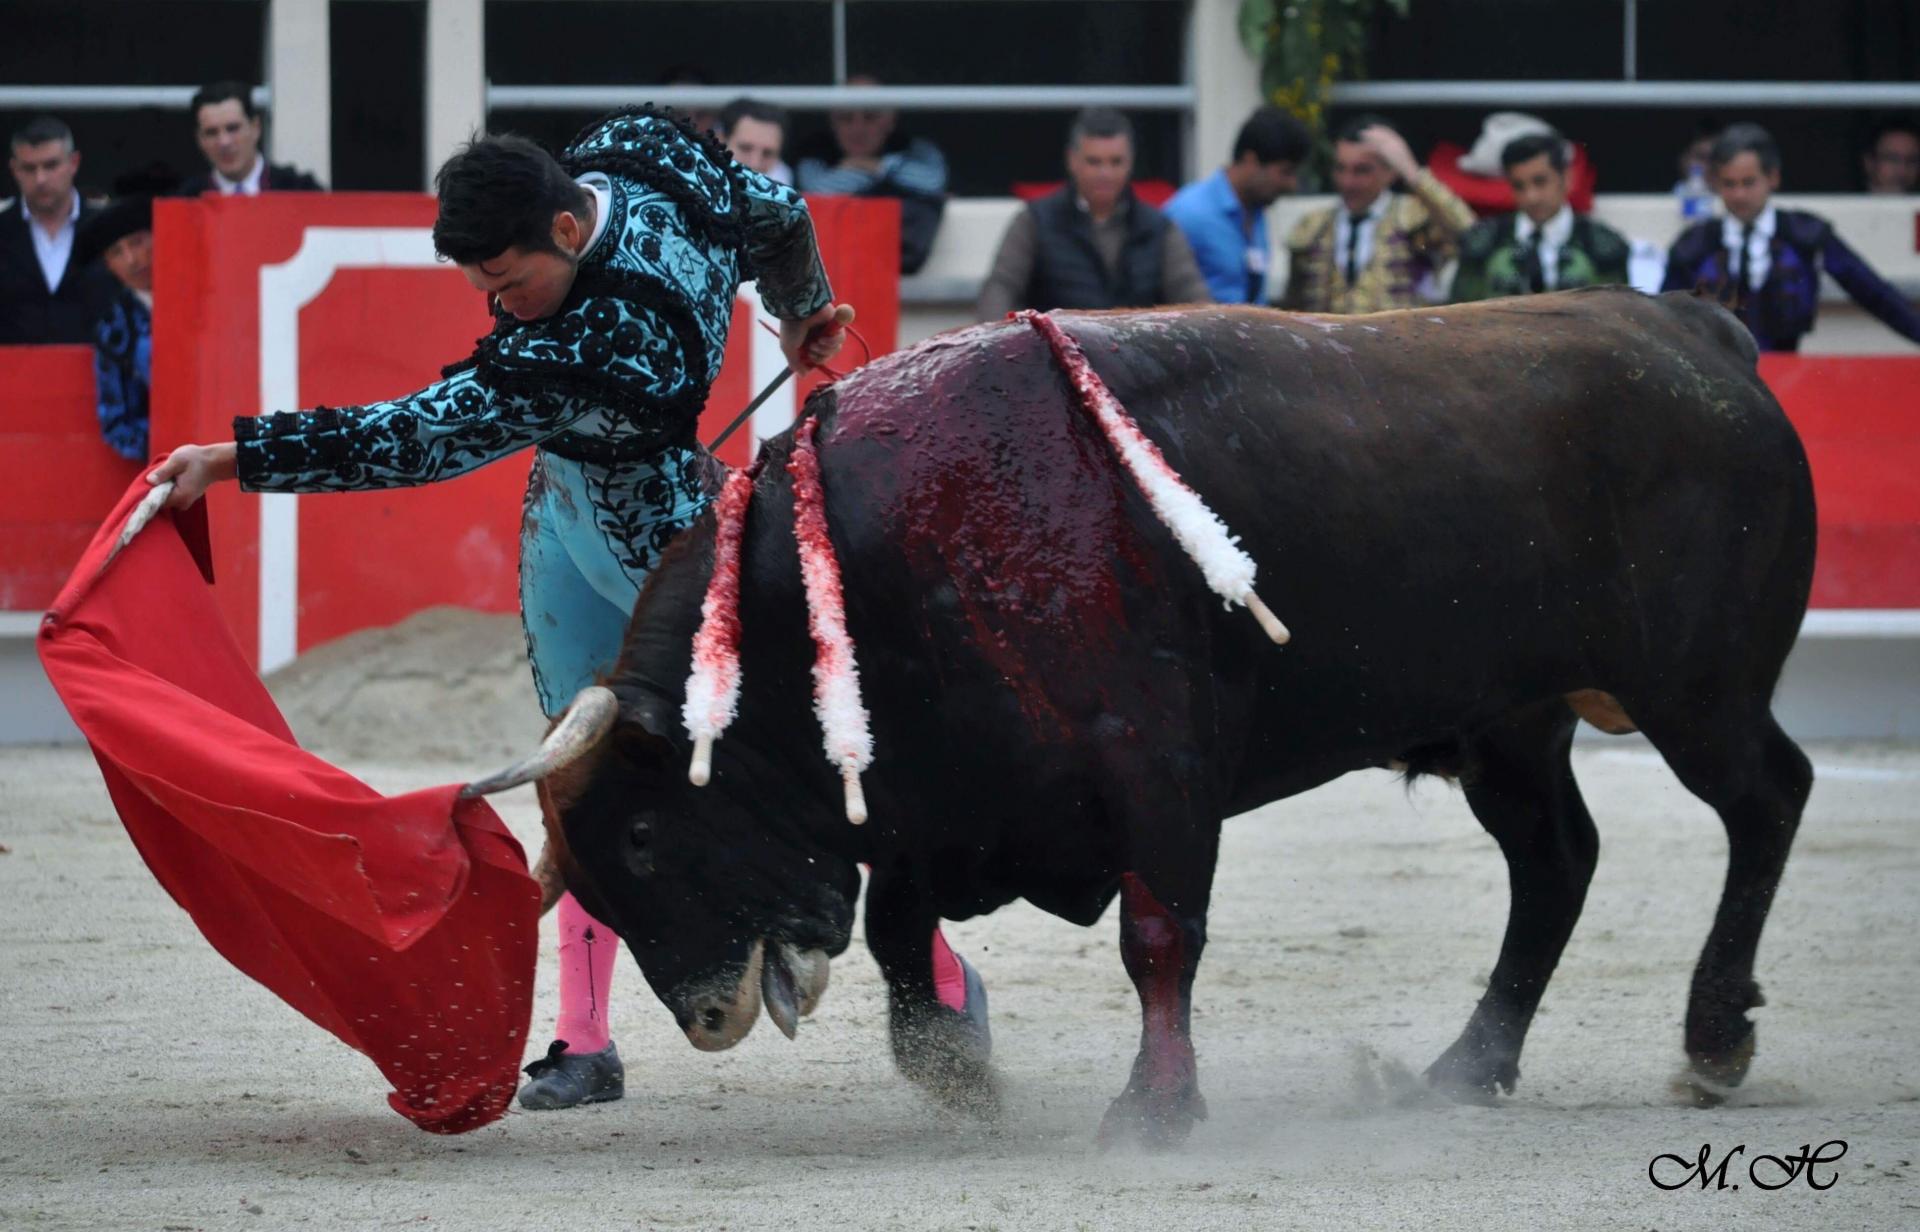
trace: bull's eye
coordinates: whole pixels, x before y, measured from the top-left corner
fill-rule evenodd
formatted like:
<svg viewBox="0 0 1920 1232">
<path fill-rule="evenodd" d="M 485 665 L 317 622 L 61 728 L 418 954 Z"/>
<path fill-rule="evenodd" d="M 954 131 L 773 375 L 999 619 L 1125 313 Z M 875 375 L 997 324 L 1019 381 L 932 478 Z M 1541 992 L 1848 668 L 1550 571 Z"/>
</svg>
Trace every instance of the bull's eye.
<svg viewBox="0 0 1920 1232">
<path fill-rule="evenodd" d="M 632 874 L 641 877 L 649 876 L 653 871 L 653 859 L 651 847 L 651 824 L 643 819 L 636 819 L 630 825 L 625 860 Z"/>
</svg>

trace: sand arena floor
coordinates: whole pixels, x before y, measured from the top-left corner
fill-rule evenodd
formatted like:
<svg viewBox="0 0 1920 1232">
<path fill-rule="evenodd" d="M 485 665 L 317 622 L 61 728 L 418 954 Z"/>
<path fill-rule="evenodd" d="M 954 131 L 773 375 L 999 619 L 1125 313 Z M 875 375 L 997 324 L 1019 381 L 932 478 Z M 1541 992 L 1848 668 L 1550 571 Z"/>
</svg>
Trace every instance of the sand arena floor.
<svg viewBox="0 0 1920 1232">
<path fill-rule="evenodd" d="M 1725 872 L 1721 827 L 1642 744 L 1622 740 L 1578 749 L 1575 766 L 1602 835 L 1601 862 L 1582 921 L 1529 1040 L 1519 1093 L 1491 1108 L 1404 1101 L 1404 1083 L 1454 1038 L 1492 967 L 1506 910 L 1505 866 L 1455 791 L 1362 774 L 1228 824 L 1193 1028 L 1212 1116 L 1183 1151 L 1161 1157 L 1096 1151 L 1093 1128 L 1125 1080 L 1139 1025 L 1110 918 L 1085 931 L 1020 906 L 951 930 L 988 979 L 1007 1117 L 991 1128 L 937 1110 L 894 1073 L 886 1051 L 882 981 L 859 942 L 836 963 L 827 1001 L 792 1044 L 766 1027 L 719 1057 L 691 1050 L 628 962 L 617 975 L 613 1019 L 630 1078 L 624 1102 L 560 1114 L 522 1114 L 463 1138 L 432 1138 L 387 1111 L 378 1072 L 222 962 L 139 863 L 84 749 L 0 750 L 0 1047 L 13 1063 L 9 1095 L 0 1106 L 0 1229 L 404 1228 L 1055 1229 L 1920 1227 L 1920 958 L 1920 748 L 1811 747 L 1820 777 L 1760 954 L 1759 1059 L 1736 1104 L 1706 1112 L 1672 1098 L 1687 980 Z M 466 778 L 527 727 L 510 625 L 445 614 L 401 633 L 324 652 L 275 684 L 297 729 L 375 785 L 391 791 Z M 1660 1153 L 1696 1158 L 1703 1142 L 1736 1157 L 1726 1190 L 1654 1189 L 1647 1166 Z M 1817 1177 L 1768 1193 L 1749 1182 L 1749 1161 L 1837 1139 L 1848 1149 Z M 408 706 L 444 706 L 464 697 L 459 735 L 484 756 L 459 759 L 445 732 L 409 748 L 394 733 L 423 730 Z M 458 679 L 424 677 L 394 638 L 479 650 Z M 522 840 L 537 843 L 538 812 L 525 790 L 499 802 Z M 542 1045 L 554 1010 L 553 970 L 543 963 L 533 1033 Z"/>
</svg>

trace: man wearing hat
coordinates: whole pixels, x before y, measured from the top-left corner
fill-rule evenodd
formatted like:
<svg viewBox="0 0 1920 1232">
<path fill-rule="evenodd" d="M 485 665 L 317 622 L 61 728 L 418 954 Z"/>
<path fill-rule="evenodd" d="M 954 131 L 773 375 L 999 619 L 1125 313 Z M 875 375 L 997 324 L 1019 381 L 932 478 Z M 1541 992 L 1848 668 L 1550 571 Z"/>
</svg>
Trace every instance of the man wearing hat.
<svg viewBox="0 0 1920 1232">
<path fill-rule="evenodd" d="M 75 259 L 86 265 L 99 257 L 119 284 L 95 327 L 94 336 L 98 415 L 103 438 L 120 455 L 134 461 L 147 460 L 152 326 L 152 207 L 155 194 L 171 186 L 170 179 L 155 171 L 126 176 L 115 182 L 115 200 L 84 223 L 76 245 Z"/>
</svg>

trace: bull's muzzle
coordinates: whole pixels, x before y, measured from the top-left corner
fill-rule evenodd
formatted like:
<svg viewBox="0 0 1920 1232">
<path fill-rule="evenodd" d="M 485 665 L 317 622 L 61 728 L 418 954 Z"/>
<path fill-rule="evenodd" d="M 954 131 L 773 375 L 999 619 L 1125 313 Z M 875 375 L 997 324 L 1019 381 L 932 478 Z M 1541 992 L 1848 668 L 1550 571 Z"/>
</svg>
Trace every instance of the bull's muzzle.
<svg viewBox="0 0 1920 1232">
<path fill-rule="evenodd" d="M 731 1048 L 750 1033 L 762 1008 L 789 1040 L 795 1037 L 799 1018 L 813 1014 L 825 992 L 831 964 L 824 950 L 802 950 L 783 942 L 756 941 L 737 981 L 731 986 L 688 996 L 676 1012 L 676 1018 L 693 1047 L 706 1051 L 719 1051 Z"/>
</svg>

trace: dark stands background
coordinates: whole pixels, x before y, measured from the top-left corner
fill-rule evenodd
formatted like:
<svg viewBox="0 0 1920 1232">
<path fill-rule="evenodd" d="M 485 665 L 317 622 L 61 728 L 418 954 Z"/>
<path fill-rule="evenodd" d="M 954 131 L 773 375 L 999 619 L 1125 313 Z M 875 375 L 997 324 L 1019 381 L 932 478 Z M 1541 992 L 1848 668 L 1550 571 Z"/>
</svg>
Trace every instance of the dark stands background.
<svg viewBox="0 0 1920 1232">
<path fill-rule="evenodd" d="M 1912 0 L 1642 0 L 1638 6 L 1637 77 L 1641 81 L 1910 82 L 1920 73 L 1920 4 Z M 1413 0 L 1409 18 L 1376 20 L 1369 69 L 1377 80 L 1621 80 L 1623 67 L 1622 0 Z M 1784 187 L 1790 191 L 1849 192 L 1862 188 L 1859 152 L 1877 116 L 1865 110 L 1825 109 L 1524 107 L 1586 145 L 1598 168 L 1600 192 L 1655 192 L 1673 187 L 1679 155 L 1703 120 L 1715 128 L 1740 119 L 1766 125 L 1782 146 Z M 1406 108 L 1391 114 L 1417 152 L 1441 138 L 1470 146 L 1489 108 Z"/>
<path fill-rule="evenodd" d="M 831 7 L 806 0 L 734 0 L 632 4 L 593 0 L 493 0 L 487 7 L 487 74 L 497 84 L 630 84 L 639 103 L 678 66 L 696 65 L 716 81 L 821 85 L 832 78 Z M 848 6 L 849 68 L 899 85 L 1178 84 L 1185 64 L 1185 5 L 1164 0 L 1004 0 L 948 4 L 914 0 L 865 0 Z M 1920 4 L 1909 0 L 1645 0 L 1639 7 L 1638 70 L 1643 80 L 1902 81 L 1920 74 Z M 263 75 L 265 4 L 249 0 L 0 0 L 0 81 L 9 84 L 177 84 Z M 1622 0 L 1414 0 L 1410 19 L 1379 18 L 1371 67 L 1376 79 L 1619 80 Z M 333 187 L 360 190 L 418 190 L 422 184 L 424 5 L 417 0 L 334 0 L 332 11 Z M 958 195 L 1000 195 L 1015 181 L 1058 179 L 1067 112 L 903 113 L 902 130 L 931 137 L 947 152 Z M 1590 147 L 1604 192 L 1666 191 L 1676 178 L 1675 157 L 1703 117 L 1696 109 L 1532 108 Z M 184 174 L 202 165 L 184 112 L 127 110 L 66 112 L 83 152 L 82 187 L 103 192 L 115 174 L 159 157 Z M 1710 119 L 1754 118 L 1774 129 L 1786 153 L 1789 189 L 1848 192 L 1859 187 L 1857 149 L 1874 117 L 1865 111 L 1721 109 Z M 1470 145 L 1487 108 L 1400 108 L 1392 116 L 1420 152 L 1440 138 Z M 1137 113 L 1140 176 L 1179 180 L 1183 121 L 1168 113 Z M 592 118 L 591 113 L 499 111 L 489 125 L 560 142 Z M 824 115 L 798 115 L 798 140 L 825 133 Z M 9 133 L 28 117 L 4 110 L 0 124 Z M 1224 159 L 1225 150 L 1198 152 L 1202 169 Z"/>
<path fill-rule="evenodd" d="M 197 85 L 224 78 L 261 80 L 265 72 L 265 4 L 244 0 L 0 0 L 0 82 L 12 85 Z M 417 191 L 422 186 L 425 6 L 415 0 L 336 0 L 331 8 L 332 188 Z M 153 109 L 62 111 L 83 155 L 79 186 L 87 193 L 105 193 L 116 174 L 160 159 L 182 176 L 205 169 L 186 111 Z M 33 113 L 0 109 L 0 129 L 10 135 Z M 275 159 L 271 112 L 267 113 L 265 149 Z M 14 194 L 11 179 L 0 184 L 0 197 Z"/>
<path fill-rule="evenodd" d="M 1159 0 L 996 0 L 953 4 L 865 1 L 847 6 L 848 70 L 898 85 L 1179 85 L 1184 58 L 1184 6 Z M 716 83 L 823 84 L 833 79 L 831 7 L 803 0 L 615 5 L 589 0 L 496 0 L 488 6 L 487 55 L 489 77 L 497 84 L 639 82 L 635 102 L 679 66 L 695 65 Z M 1065 131 L 1072 112 L 914 112 L 901 113 L 898 131 L 933 139 L 946 154 L 957 195 L 1004 195 L 1013 181 L 1061 179 Z M 1181 120 L 1171 113 L 1135 113 L 1140 176 L 1179 180 Z M 558 143 L 576 132 L 592 114 L 498 110 L 491 124 Z M 824 113 L 796 114 L 796 142 L 826 137 Z M 560 30 L 592 30 L 560 63 L 552 52 Z"/>
</svg>

